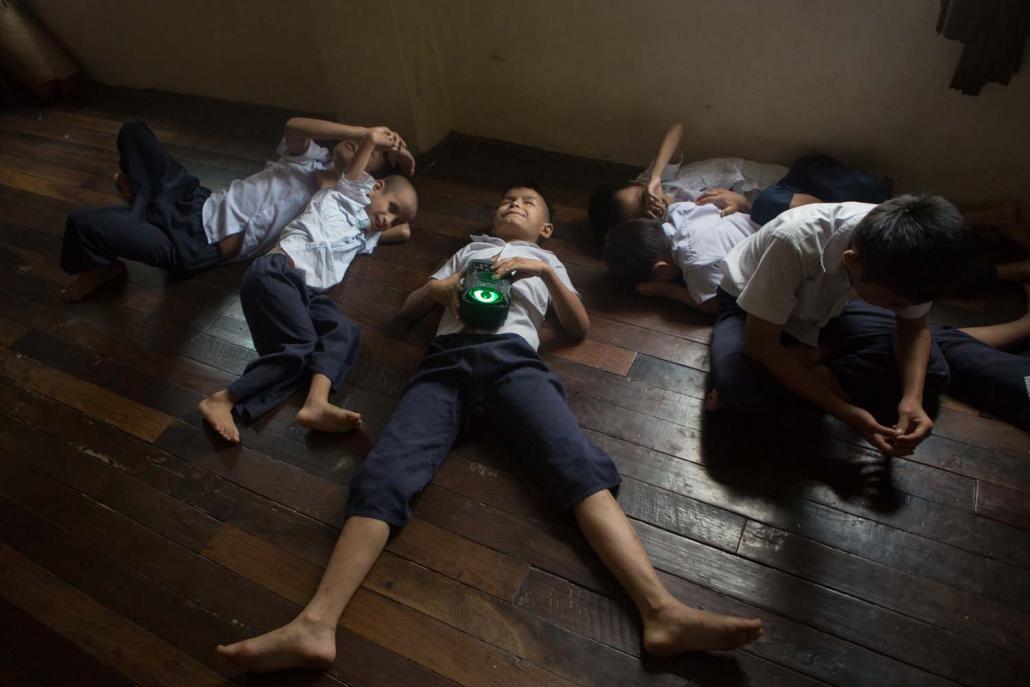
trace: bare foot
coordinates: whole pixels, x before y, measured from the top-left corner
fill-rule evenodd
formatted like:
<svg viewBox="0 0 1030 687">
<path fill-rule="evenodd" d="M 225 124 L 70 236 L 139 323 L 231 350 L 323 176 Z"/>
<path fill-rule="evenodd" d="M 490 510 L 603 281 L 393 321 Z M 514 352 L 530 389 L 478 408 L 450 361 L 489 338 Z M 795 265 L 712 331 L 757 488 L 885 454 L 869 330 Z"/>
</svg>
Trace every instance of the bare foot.
<svg viewBox="0 0 1030 687">
<path fill-rule="evenodd" d="M 105 284 L 126 275 L 126 267 L 120 260 L 114 260 L 110 265 L 89 270 L 81 273 L 60 292 L 64 301 L 70 303 L 79 302 Z"/>
<path fill-rule="evenodd" d="M 336 654 L 335 627 L 311 622 L 299 617 L 286 625 L 265 634 L 226 646 L 218 644 L 216 653 L 233 664 L 249 672 L 269 672 L 293 668 L 324 669 L 333 663 Z"/>
<path fill-rule="evenodd" d="M 325 402 L 319 403 L 308 401 L 298 412 L 296 418 L 298 424 L 309 429 L 327 432 L 346 432 L 362 427 L 362 418 L 360 414 Z"/>
<path fill-rule="evenodd" d="M 113 176 L 112 179 L 119 193 L 130 203 L 134 202 L 135 192 L 130 181 L 121 171 L 116 171 Z"/>
<path fill-rule="evenodd" d="M 762 621 L 712 613 L 692 608 L 674 600 L 666 608 L 645 619 L 644 634 L 644 648 L 650 654 L 657 657 L 671 656 L 687 651 L 731 650 L 747 645 L 759 638 L 763 632 Z"/>
<path fill-rule="evenodd" d="M 238 443 L 240 438 L 238 429 L 232 417 L 232 410 L 235 404 L 227 389 L 223 389 L 199 402 L 198 409 L 204 419 L 220 436 L 233 443 Z"/>
</svg>

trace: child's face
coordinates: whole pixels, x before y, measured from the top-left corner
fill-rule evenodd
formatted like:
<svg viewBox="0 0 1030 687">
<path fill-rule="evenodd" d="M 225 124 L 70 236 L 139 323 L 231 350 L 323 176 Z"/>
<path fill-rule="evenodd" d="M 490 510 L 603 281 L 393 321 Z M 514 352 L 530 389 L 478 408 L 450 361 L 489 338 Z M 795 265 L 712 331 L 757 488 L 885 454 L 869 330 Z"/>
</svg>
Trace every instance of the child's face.
<svg viewBox="0 0 1030 687">
<path fill-rule="evenodd" d="M 553 226 L 550 222 L 545 202 L 541 195 L 533 189 L 516 187 L 508 190 L 498 205 L 494 215 L 493 235 L 506 241 L 519 241 L 535 242 L 549 237 L 553 231 Z"/>
<path fill-rule="evenodd" d="M 842 257 L 842 262 L 849 275 L 856 294 L 865 302 L 879 307 L 896 310 L 908 307 L 916 304 L 910 299 L 901 296 L 883 285 L 873 282 L 864 279 L 861 263 L 856 252 L 852 250 L 846 250 Z"/>
<path fill-rule="evenodd" d="M 359 146 L 358 142 L 351 140 L 344 140 L 337 144 L 332 151 L 333 164 L 338 176 L 344 175 Z M 365 171 L 373 176 L 381 176 L 389 170 L 390 164 L 386 151 L 376 149 L 372 153 L 366 166 Z"/>
<path fill-rule="evenodd" d="M 658 201 L 661 207 L 661 213 L 649 212 L 648 192 L 644 185 L 635 182 L 633 185 L 615 192 L 614 197 L 623 221 L 633 219 L 649 217 L 656 219 L 662 219 L 671 200 L 663 191 L 658 191 L 659 195 Z"/>
<path fill-rule="evenodd" d="M 396 191 L 385 191 L 383 180 L 375 181 L 371 195 L 371 203 L 366 209 L 372 228 L 376 231 L 383 231 L 392 227 L 409 222 L 414 216 L 417 208 L 417 198 L 412 190 L 407 188 Z"/>
</svg>

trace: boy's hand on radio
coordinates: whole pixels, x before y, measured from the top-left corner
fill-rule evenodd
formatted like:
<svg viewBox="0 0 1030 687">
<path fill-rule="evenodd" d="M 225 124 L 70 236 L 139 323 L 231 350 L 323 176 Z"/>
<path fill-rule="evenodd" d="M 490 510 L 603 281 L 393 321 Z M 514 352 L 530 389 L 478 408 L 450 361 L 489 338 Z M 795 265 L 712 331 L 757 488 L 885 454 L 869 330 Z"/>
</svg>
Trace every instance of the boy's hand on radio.
<svg viewBox="0 0 1030 687">
<path fill-rule="evenodd" d="M 530 277 L 543 277 L 551 268 L 549 264 L 544 261 L 521 257 L 499 259 L 495 256 L 492 260 L 496 279 L 509 275 L 514 280 Z"/>
<path fill-rule="evenodd" d="M 456 273 L 444 279 L 431 280 L 429 283 L 429 294 L 434 301 L 450 309 L 455 318 L 459 318 L 459 304 L 462 273 Z"/>
</svg>

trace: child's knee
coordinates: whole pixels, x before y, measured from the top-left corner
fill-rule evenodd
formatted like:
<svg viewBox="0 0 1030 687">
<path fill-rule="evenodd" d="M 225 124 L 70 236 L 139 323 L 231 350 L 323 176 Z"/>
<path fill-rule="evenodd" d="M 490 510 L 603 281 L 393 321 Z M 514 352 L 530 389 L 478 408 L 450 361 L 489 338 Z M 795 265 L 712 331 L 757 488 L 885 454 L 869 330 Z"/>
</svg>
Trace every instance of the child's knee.
<svg viewBox="0 0 1030 687">
<path fill-rule="evenodd" d="M 364 465 L 354 476 L 349 487 L 346 517 L 357 516 L 368 517 L 384 521 L 394 527 L 403 527 L 410 518 L 410 504 L 415 495 L 410 493 L 399 484 L 396 474 L 388 474 L 369 465 Z"/>
<path fill-rule="evenodd" d="M 117 144 L 120 150 L 130 142 L 139 140 L 144 136 L 152 135 L 149 128 L 146 124 L 139 120 L 127 120 L 120 128 L 117 137 Z"/>
<path fill-rule="evenodd" d="M 758 384 L 760 375 L 765 372 L 743 353 L 739 353 L 726 357 L 717 363 L 713 360 L 713 387 L 717 393 L 719 406 L 728 410 L 740 412 L 751 412 L 769 404 L 768 400 L 760 396 L 756 391 L 764 385 Z"/>
</svg>

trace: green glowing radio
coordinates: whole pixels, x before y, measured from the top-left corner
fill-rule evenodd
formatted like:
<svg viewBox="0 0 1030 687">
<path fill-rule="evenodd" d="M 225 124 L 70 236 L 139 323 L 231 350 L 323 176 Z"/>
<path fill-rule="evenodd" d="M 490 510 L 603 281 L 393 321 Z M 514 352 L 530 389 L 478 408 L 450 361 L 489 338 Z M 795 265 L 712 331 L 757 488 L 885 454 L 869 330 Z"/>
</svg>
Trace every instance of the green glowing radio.
<svg viewBox="0 0 1030 687">
<path fill-rule="evenodd" d="M 510 275 L 494 277 L 492 262 L 488 260 L 471 260 L 465 268 L 459 307 L 459 318 L 468 325 L 476 329 L 493 330 L 499 328 L 507 318 L 511 297 L 512 279 Z"/>
</svg>

